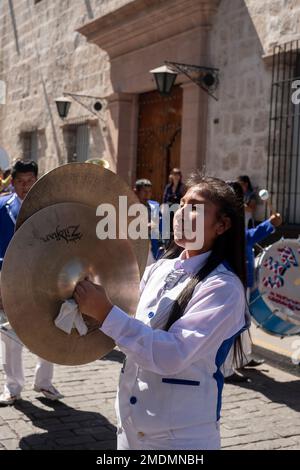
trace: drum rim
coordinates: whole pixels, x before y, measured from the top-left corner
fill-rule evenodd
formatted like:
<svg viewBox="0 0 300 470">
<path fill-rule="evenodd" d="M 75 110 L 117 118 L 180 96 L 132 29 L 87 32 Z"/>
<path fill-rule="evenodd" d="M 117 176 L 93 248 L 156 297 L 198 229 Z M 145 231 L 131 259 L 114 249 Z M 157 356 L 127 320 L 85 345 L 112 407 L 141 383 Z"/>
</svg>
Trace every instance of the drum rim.
<svg viewBox="0 0 300 470">
<path fill-rule="evenodd" d="M 256 299 L 260 297 L 265 306 L 270 312 L 273 315 L 282 321 L 295 327 L 295 328 L 299 327 L 299 332 L 295 333 L 278 333 L 272 332 L 263 326 L 255 317 L 253 307 L 251 310 L 251 302 L 249 305 L 252 317 L 257 325 L 259 327 L 271 334 L 277 336 L 282 336 L 282 337 L 298 335 L 300 332 L 300 311 L 297 317 L 293 310 L 289 310 L 290 314 L 287 312 L 288 308 L 282 305 L 283 310 L 278 307 L 270 300 L 265 299 L 266 295 L 275 290 L 266 291 L 266 288 L 262 289 L 262 282 L 260 277 L 261 273 L 259 270 L 269 251 L 276 245 L 285 244 L 289 244 L 293 245 L 297 244 L 297 248 L 300 248 L 300 238 L 282 238 L 267 246 L 256 256 L 255 261 L 254 275 L 255 279 L 254 285 L 251 290 L 251 295 L 257 290 L 259 295 L 252 303 L 255 303 Z"/>
</svg>

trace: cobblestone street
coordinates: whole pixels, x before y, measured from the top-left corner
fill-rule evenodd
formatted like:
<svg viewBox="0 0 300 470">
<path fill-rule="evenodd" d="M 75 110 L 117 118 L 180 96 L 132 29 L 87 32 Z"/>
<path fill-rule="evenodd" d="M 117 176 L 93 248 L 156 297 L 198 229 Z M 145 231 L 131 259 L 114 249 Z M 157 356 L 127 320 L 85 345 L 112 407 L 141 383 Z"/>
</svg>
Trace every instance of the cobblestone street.
<svg viewBox="0 0 300 470">
<path fill-rule="evenodd" d="M 195 464 L 202 449 L 220 449 L 219 419 L 222 372 L 228 376 L 222 396 L 221 427 L 221 452 L 209 453 L 216 467 L 220 458 L 240 460 L 242 465 L 261 454 L 271 461 L 269 452 L 229 452 L 235 450 L 276 450 L 276 463 L 295 454 L 283 451 L 300 449 L 300 0 L 0 0 L 0 441 L 0 450 L 95 450 L 84 454 L 84 468 L 89 467 L 86 456 L 116 454 L 113 465 L 124 457 L 114 451 L 118 448 L 162 449 L 198 448 Z M 119 348 L 133 355 L 134 364 L 127 363 L 118 424 L 115 411 L 116 392 L 124 357 Z M 0 452 L 3 461 L 16 457 L 23 467 L 32 454 L 41 467 L 40 452 Z M 235 351 L 237 371 L 232 375 L 230 360 L 221 367 L 225 356 Z M 54 365 L 40 361 L 29 350 L 52 362 L 74 366 Z M 22 339 L 25 381 L 20 358 Z M 49 462 L 63 453 L 50 452 Z M 114 345 L 119 347 L 96 361 Z M 77 462 L 79 453 L 68 452 Z M 251 343 L 245 331 L 250 328 Z M 105 459 L 92 463 L 104 465 Z"/>
<path fill-rule="evenodd" d="M 51 402 L 37 395 L 30 387 L 32 381 L 35 363 L 33 356 L 29 352 L 24 353 L 27 382 L 21 399 L 15 406 L 0 408 L 0 449 L 96 449 L 103 450 L 116 449 L 114 400 L 122 356 L 117 350 L 104 359 L 81 367 L 67 367 L 55 366 L 55 384 L 65 396 L 64 400 L 60 403 Z M 268 363 L 255 370 L 247 372 L 253 382 L 242 385 L 225 385 L 222 427 L 222 449 L 300 449 L 300 424 L 299 420 L 300 402 L 300 380 L 295 367 L 290 371 L 284 371 Z M 0 384 L 2 388 L 3 380 L 1 376 Z"/>
</svg>

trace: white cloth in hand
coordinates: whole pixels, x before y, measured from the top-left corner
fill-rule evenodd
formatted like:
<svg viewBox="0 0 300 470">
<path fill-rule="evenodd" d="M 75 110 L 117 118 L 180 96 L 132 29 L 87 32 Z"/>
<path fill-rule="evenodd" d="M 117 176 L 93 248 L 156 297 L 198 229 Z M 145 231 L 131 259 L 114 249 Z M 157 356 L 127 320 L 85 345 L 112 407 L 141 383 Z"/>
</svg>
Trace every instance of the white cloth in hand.
<svg viewBox="0 0 300 470">
<path fill-rule="evenodd" d="M 86 335 L 88 329 L 83 319 L 80 311 L 79 311 L 77 303 L 73 299 L 69 299 L 64 302 L 61 307 L 58 315 L 55 320 L 55 325 L 59 328 L 70 335 L 72 328 L 76 328 L 80 336 Z"/>
</svg>

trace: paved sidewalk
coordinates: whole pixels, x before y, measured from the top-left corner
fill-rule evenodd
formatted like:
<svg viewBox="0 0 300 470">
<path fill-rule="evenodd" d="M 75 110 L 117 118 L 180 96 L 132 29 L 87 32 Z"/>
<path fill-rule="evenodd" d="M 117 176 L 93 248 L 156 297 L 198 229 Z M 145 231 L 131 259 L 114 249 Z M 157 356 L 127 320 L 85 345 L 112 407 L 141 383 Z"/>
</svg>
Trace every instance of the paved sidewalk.
<svg viewBox="0 0 300 470">
<path fill-rule="evenodd" d="M 256 450 L 287 449 L 300 450 L 300 375 L 295 366 L 291 366 L 289 372 L 287 364 L 276 363 L 276 367 L 267 362 L 256 369 L 248 369 L 245 373 L 252 379 L 251 383 L 236 385 L 225 385 L 222 418 L 222 449 Z M 278 362 L 275 358 L 274 363 Z"/>
<path fill-rule="evenodd" d="M 300 361 L 300 335 L 286 336 L 282 338 L 278 336 L 272 335 L 264 331 L 262 328 L 258 327 L 252 321 L 251 331 L 251 335 L 254 345 L 281 356 L 287 358 L 290 363 L 293 360 L 295 364 Z"/>
<path fill-rule="evenodd" d="M 122 358 L 121 352 L 115 351 L 105 359 L 81 367 L 55 367 L 55 385 L 66 395 L 62 403 L 51 402 L 39 396 L 29 388 L 32 381 L 35 363 L 34 356 L 24 350 L 25 367 L 27 382 L 21 400 L 15 406 L 0 408 L 0 449 L 116 449 L 114 400 Z M 243 386 L 225 385 L 222 427 L 223 449 L 300 449 L 300 379 L 295 368 L 291 371 L 284 371 L 269 364 L 263 364 L 258 370 L 248 371 L 253 381 Z M 3 384 L 3 378 L 0 373 L 0 388 Z"/>
</svg>

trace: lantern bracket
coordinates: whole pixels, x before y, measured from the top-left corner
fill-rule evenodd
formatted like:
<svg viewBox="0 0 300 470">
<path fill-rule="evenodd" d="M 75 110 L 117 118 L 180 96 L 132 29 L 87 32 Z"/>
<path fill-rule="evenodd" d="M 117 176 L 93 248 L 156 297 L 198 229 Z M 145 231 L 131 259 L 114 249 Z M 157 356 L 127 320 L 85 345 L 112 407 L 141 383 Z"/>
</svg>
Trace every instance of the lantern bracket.
<svg viewBox="0 0 300 470">
<path fill-rule="evenodd" d="M 64 91 L 62 97 L 55 100 L 57 104 L 60 102 L 64 102 L 65 97 L 65 103 L 69 102 L 71 105 L 71 100 L 68 99 L 68 97 L 72 98 L 75 101 L 80 105 L 99 118 L 103 121 L 104 120 L 100 113 L 101 112 L 105 111 L 107 104 L 105 97 L 99 96 L 80 94 L 75 93 L 67 91 Z M 65 116 L 59 115 L 63 118 L 67 117 L 67 115 Z M 70 104 L 67 111 L 68 115 Z M 90 101 L 92 100 L 92 107 Z M 88 100 L 88 105 L 87 103 Z"/>
<path fill-rule="evenodd" d="M 173 79 L 173 83 L 175 82 L 177 74 L 183 74 L 203 90 L 210 96 L 217 101 L 218 101 L 217 97 L 213 93 L 216 89 L 219 83 L 219 69 L 212 67 L 202 66 L 170 61 L 164 61 L 164 66 L 158 67 L 157 69 L 151 70 L 151 73 L 156 74 L 175 75 Z"/>
</svg>

